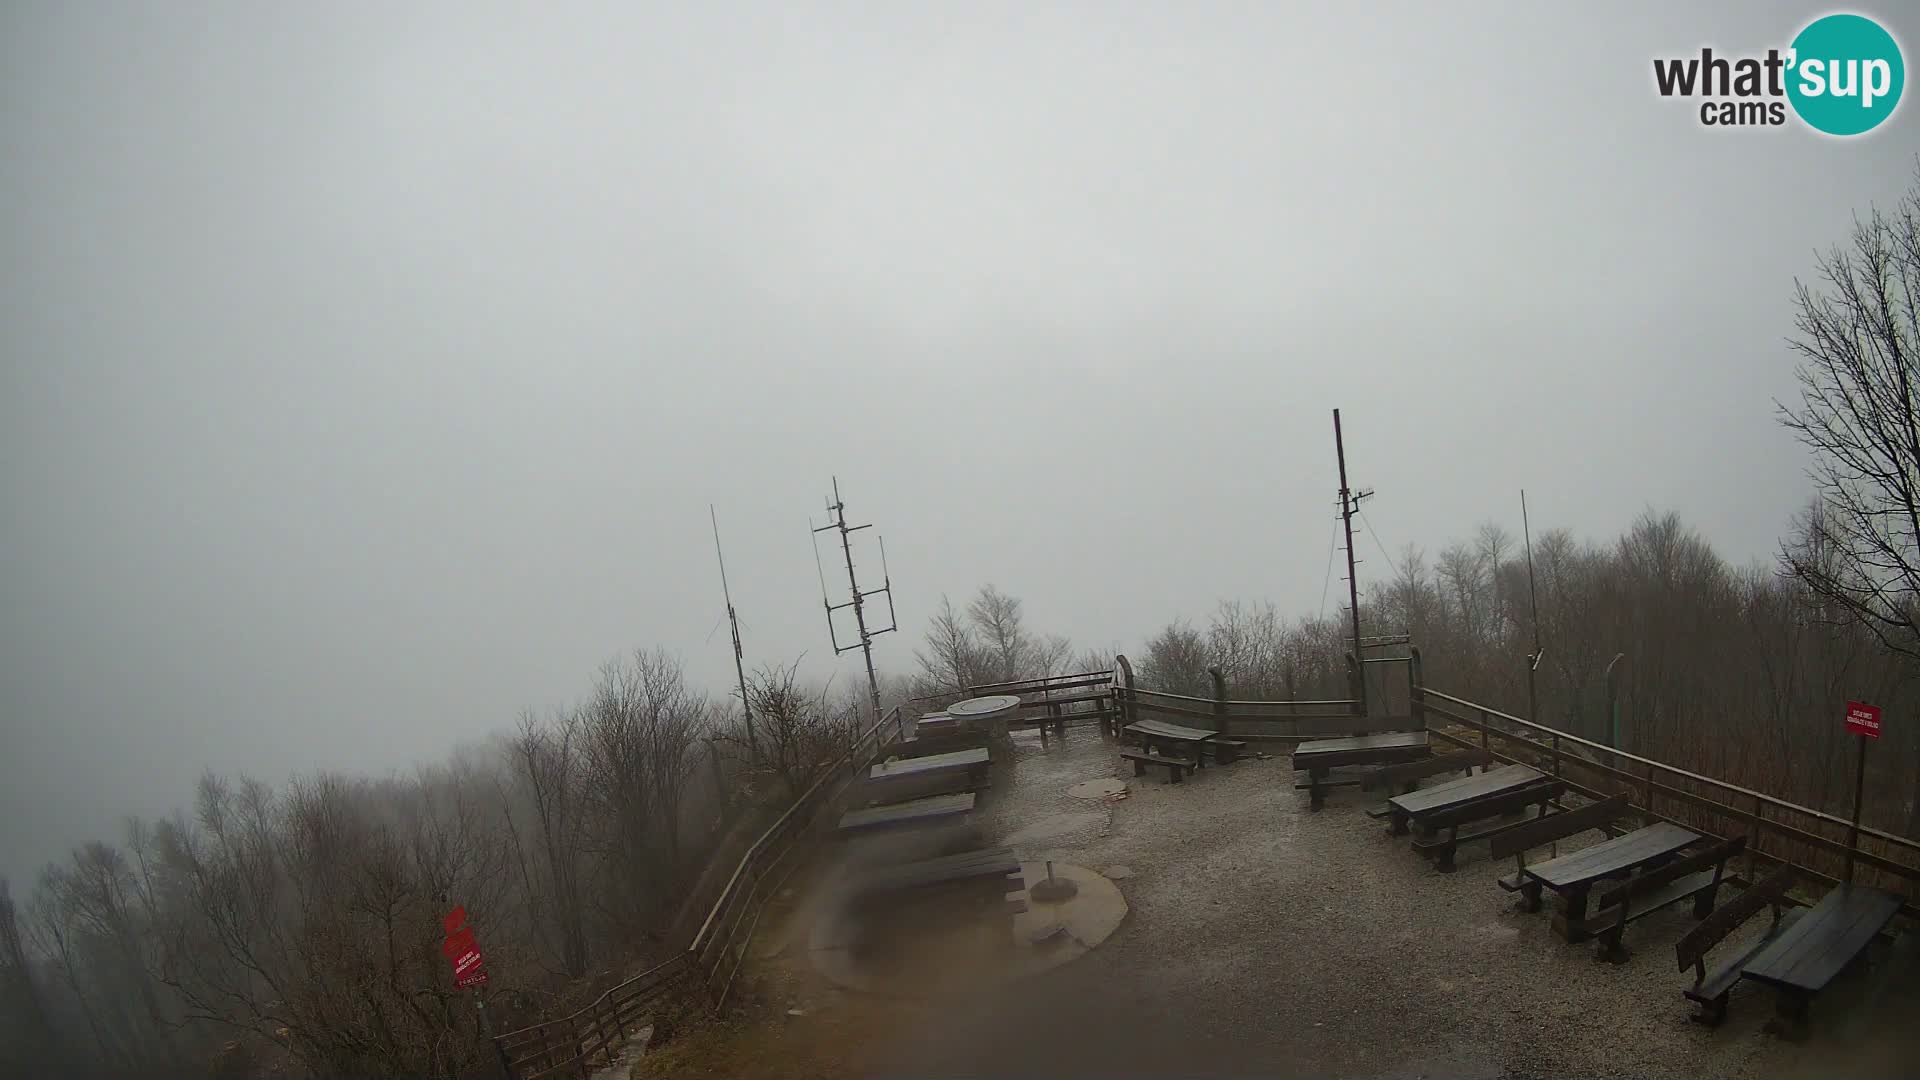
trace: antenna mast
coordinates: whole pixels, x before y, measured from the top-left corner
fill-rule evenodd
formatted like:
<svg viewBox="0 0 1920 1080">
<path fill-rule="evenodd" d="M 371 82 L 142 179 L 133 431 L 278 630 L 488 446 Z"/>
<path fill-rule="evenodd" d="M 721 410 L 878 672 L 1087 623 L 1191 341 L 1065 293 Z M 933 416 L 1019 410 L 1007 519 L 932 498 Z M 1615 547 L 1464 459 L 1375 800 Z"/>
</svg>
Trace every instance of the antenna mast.
<svg viewBox="0 0 1920 1080">
<path fill-rule="evenodd" d="M 1521 490 L 1521 498 L 1523 513 L 1523 534 L 1525 541 L 1529 579 L 1529 596 L 1532 626 L 1533 650 L 1528 656 L 1529 719 L 1536 723 L 1542 722 L 1538 713 L 1536 676 L 1537 668 L 1544 654 L 1540 641 L 1537 601 L 1535 586 L 1534 563 L 1530 537 L 1530 529 L 1524 489 Z"/>
<path fill-rule="evenodd" d="M 1346 547 L 1354 663 L 1361 666 L 1358 684 L 1359 701 L 1362 715 L 1366 715 L 1366 684 L 1359 612 L 1356 565 L 1358 561 L 1354 553 L 1352 520 L 1361 500 L 1374 494 L 1371 490 L 1355 492 L 1348 486 L 1340 412 L 1336 407 L 1333 416 L 1340 484 L 1339 495 Z"/>
<path fill-rule="evenodd" d="M 728 618 L 731 626 L 732 644 L 746 733 L 750 748 L 757 754 L 757 740 L 744 671 L 743 650 L 736 612 L 731 600 L 713 505 L 710 503 L 710 516 L 716 547 L 716 555 L 719 567 Z"/>
<path fill-rule="evenodd" d="M 890 576 L 887 570 L 883 537 L 879 542 L 883 571 L 883 587 L 862 592 L 859 586 L 851 553 L 850 534 L 873 526 L 869 523 L 855 526 L 847 525 L 836 477 L 834 477 L 832 501 L 826 506 L 831 518 L 828 524 L 812 529 L 815 536 L 816 567 L 819 572 L 817 534 L 837 529 L 841 541 L 851 597 L 846 603 L 832 604 L 825 594 L 824 572 L 820 570 L 823 594 L 823 603 L 836 656 L 857 648 L 863 652 L 868 677 L 873 720 L 877 722 L 880 715 L 880 698 L 872 652 L 872 637 L 898 629 L 890 588 Z M 869 629 L 865 614 L 866 598 L 883 594 L 887 597 L 890 624 L 883 628 Z M 838 642 L 833 612 L 852 607 L 858 631 L 858 641 L 844 646 Z"/>
</svg>

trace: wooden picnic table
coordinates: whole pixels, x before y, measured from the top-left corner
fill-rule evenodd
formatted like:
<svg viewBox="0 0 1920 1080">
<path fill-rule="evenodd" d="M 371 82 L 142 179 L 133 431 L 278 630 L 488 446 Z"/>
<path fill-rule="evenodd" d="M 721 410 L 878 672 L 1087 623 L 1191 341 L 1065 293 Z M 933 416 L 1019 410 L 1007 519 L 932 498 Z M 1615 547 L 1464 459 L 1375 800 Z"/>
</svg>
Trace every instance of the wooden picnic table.
<svg viewBox="0 0 1920 1080">
<path fill-rule="evenodd" d="M 1791 1021 L 1804 1022 L 1809 1001 L 1863 951 L 1897 914 L 1902 902 L 1897 894 L 1858 885 L 1840 884 L 1747 963 L 1740 975 L 1777 988 L 1780 992 L 1778 1011 Z"/>
<path fill-rule="evenodd" d="M 870 779 L 878 781 L 936 774 L 953 771 L 962 771 L 972 775 L 985 769 L 991 761 L 987 747 L 970 749 L 876 763 L 870 768 Z"/>
<path fill-rule="evenodd" d="M 1010 848 L 1000 847 L 973 851 L 876 869 L 856 877 L 849 883 L 855 895 L 893 892 L 909 889 L 943 886 L 974 882 L 986 882 L 995 894 L 1006 892 L 1005 878 L 1021 873 L 1021 864 Z"/>
<path fill-rule="evenodd" d="M 1553 929 L 1569 942 L 1579 942 L 1589 937 L 1585 923 L 1588 895 L 1595 882 L 1625 876 L 1641 866 L 1659 862 L 1702 839 L 1699 834 L 1669 822 L 1662 821 L 1569 854 L 1521 869 L 1527 910 L 1538 910 L 1542 888 L 1554 890 L 1557 900 Z"/>
<path fill-rule="evenodd" d="M 1217 731 L 1194 728 L 1159 720 L 1148 719 L 1128 724 L 1125 731 L 1133 734 L 1149 749 L 1158 752 L 1161 745 L 1175 751 L 1178 756 L 1189 758 L 1198 766 L 1202 763 L 1202 746 L 1217 736 Z"/>
<path fill-rule="evenodd" d="M 1328 781 L 1328 775 L 1333 768 L 1365 764 L 1391 764 L 1415 760 L 1431 755 L 1426 732 L 1397 732 L 1306 741 L 1297 745 L 1292 754 L 1293 769 L 1308 772 L 1308 782 L 1295 788 L 1304 787 L 1310 791 L 1310 808 L 1317 811 L 1323 808 L 1327 790 L 1335 786 L 1346 786 L 1358 781 Z"/>
<path fill-rule="evenodd" d="M 974 809 L 976 797 L 971 791 L 929 797 L 891 805 L 850 810 L 843 815 L 837 827 L 842 834 L 850 834 L 899 827 L 905 827 L 944 822 L 954 818 L 962 819 Z"/>
<path fill-rule="evenodd" d="M 1427 732 L 1398 732 L 1307 741 L 1298 744 L 1292 754 L 1294 766 L 1297 770 L 1341 767 L 1356 764 L 1370 764 L 1391 761 L 1396 762 L 1430 754 Z"/>
<path fill-rule="evenodd" d="M 1397 835 L 1406 833 L 1409 823 L 1418 825 L 1423 816 L 1471 802 L 1499 795 L 1545 781 L 1545 775 L 1538 770 L 1524 765 L 1514 764 L 1392 797 L 1388 801 L 1392 832 Z"/>
</svg>

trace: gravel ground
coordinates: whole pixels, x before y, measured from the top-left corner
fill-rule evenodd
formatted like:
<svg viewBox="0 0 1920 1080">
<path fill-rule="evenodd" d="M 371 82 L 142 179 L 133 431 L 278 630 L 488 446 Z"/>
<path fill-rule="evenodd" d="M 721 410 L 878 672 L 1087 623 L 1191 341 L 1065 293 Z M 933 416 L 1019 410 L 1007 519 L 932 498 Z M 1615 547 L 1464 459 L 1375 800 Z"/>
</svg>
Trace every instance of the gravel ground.
<svg viewBox="0 0 1920 1080">
<path fill-rule="evenodd" d="M 1685 1077 L 1920 1076 L 1914 1043 L 1865 1042 L 1866 1033 L 1897 1032 L 1916 1015 L 1915 966 L 1905 947 L 1816 1003 L 1813 1037 L 1799 1046 L 1762 1033 L 1773 1004 L 1767 995 L 1737 992 L 1728 1024 L 1715 1032 L 1690 1023 L 1671 946 L 1692 920 L 1684 905 L 1642 920 L 1627 932 L 1634 960 L 1618 967 L 1597 961 L 1593 945 L 1569 946 L 1550 934 L 1548 914 L 1521 915 L 1481 844 L 1462 850 L 1459 873 L 1442 875 L 1362 812 L 1359 792 L 1343 788 L 1320 814 L 1309 813 L 1284 756 L 1204 770 L 1181 785 L 1127 775 L 1131 796 L 1117 803 L 1071 798 L 1065 790 L 1076 781 L 1120 775 L 1113 747 L 1085 728 L 1050 746 L 1018 739 L 1011 764 L 999 766 L 978 822 L 1026 860 L 1060 859 L 1103 871 L 1115 866 L 1132 913 L 1110 940 L 1080 960 L 1015 987 L 948 1003 L 877 1053 L 879 1076 L 1025 1076 L 1248 1075 L 1371 1078 Z"/>
</svg>

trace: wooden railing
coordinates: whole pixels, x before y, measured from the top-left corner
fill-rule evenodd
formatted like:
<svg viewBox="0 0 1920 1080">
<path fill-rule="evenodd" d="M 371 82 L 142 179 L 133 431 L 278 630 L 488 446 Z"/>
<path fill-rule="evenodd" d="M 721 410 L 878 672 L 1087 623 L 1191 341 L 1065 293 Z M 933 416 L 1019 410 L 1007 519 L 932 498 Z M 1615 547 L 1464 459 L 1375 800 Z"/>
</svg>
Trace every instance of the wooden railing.
<svg viewBox="0 0 1920 1080">
<path fill-rule="evenodd" d="M 1481 749 L 1498 762 L 1529 764 L 1565 782 L 1569 788 L 1592 799 L 1627 793 L 1640 813 L 1724 838 L 1745 835 L 1746 880 L 1756 880 L 1755 861 L 1792 865 L 1811 880 L 1836 883 L 1845 875 L 1850 856 L 1857 880 L 1889 887 L 1911 898 L 1920 895 L 1920 841 L 1863 826 L 1854 845 L 1846 841 L 1851 823 L 1844 818 L 1659 761 L 1629 753 L 1461 698 L 1417 685 L 1415 704 L 1428 715 L 1430 736 L 1458 746 Z M 1920 916 L 1920 908 L 1909 902 L 1905 913 Z M 1464 735 L 1446 729 L 1447 722 L 1466 730 Z"/>
<path fill-rule="evenodd" d="M 634 1024 L 652 1013 L 663 998 L 691 987 L 701 990 L 717 1012 L 724 1008 L 768 900 L 778 892 L 801 861 L 798 854 L 823 809 L 834 804 L 860 772 L 903 735 L 903 708 L 916 707 L 911 701 L 890 710 L 866 730 L 857 734 L 839 756 L 821 768 L 807 789 L 747 849 L 689 945 L 670 959 L 605 991 L 590 1004 L 565 1016 L 528 1025 L 492 1039 L 503 1070 L 511 1080 L 533 1080 L 564 1075 L 588 1077 L 596 1063 L 611 1064 Z"/>
<path fill-rule="evenodd" d="M 1209 669 L 1215 695 L 1208 697 L 1141 688 L 1134 684 L 1130 663 L 1122 656 L 1116 658 L 1114 687 L 1121 727 L 1140 719 L 1159 717 L 1192 726 L 1217 730 L 1241 739 L 1296 740 L 1392 730 L 1420 729 L 1425 724 L 1417 709 L 1405 716 L 1365 715 L 1358 697 L 1315 700 L 1255 700 L 1230 698 L 1226 677 L 1217 669 Z M 1420 672 L 1417 651 L 1408 667 L 1410 687 L 1419 683 Z M 1357 691 L 1358 668 L 1348 657 L 1349 688 Z"/>
</svg>

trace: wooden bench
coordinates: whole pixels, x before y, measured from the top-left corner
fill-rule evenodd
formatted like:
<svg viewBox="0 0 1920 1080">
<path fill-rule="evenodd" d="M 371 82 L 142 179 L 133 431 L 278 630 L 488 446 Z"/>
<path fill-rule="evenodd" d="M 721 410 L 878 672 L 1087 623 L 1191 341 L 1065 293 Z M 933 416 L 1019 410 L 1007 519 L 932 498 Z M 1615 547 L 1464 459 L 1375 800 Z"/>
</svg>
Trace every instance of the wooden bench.
<svg viewBox="0 0 1920 1080">
<path fill-rule="evenodd" d="M 1427 834 L 1413 840 L 1413 849 L 1436 860 L 1436 870 L 1450 874 L 1456 870 L 1455 855 L 1458 845 L 1496 837 L 1527 822 L 1497 826 L 1462 835 L 1461 826 L 1522 811 L 1531 806 L 1540 807 L 1536 815 L 1545 815 L 1549 803 L 1562 797 L 1567 789 L 1562 781 L 1545 781 L 1447 807 L 1419 818 L 1418 827 Z"/>
<path fill-rule="evenodd" d="M 1859 957 L 1901 909 L 1901 898 L 1891 892 L 1859 885 L 1841 884 L 1748 960 L 1740 975 L 1777 988 L 1778 1026 L 1782 1034 L 1795 1039 L 1804 1033 L 1810 1000 Z"/>
<path fill-rule="evenodd" d="M 1295 747 L 1292 757 L 1293 769 L 1308 773 L 1308 782 L 1294 786 L 1310 791 L 1310 809 L 1317 811 L 1324 807 L 1326 792 L 1331 787 L 1352 785 L 1358 781 L 1329 781 L 1331 769 L 1361 765 L 1386 765 L 1424 759 L 1431 754 L 1427 733 L 1421 732 L 1401 732 L 1305 741 Z"/>
<path fill-rule="evenodd" d="M 1695 969 L 1694 986 L 1683 991 L 1683 996 L 1702 1007 L 1691 1016 L 1695 1022 L 1717 1027 L 1725 1018 L 1730 993 L 1748 962 L 1770 944 L 1801 913 L 1798 907 L 1783 920 L 1786 895 L 1799 876 L 1795 868 L 1787 864 L 1764 880 L 1722 905 L 1680 939 L 1675 948 L 1679 970 Z M 1705 962 L 1707 953 L 1760 910 L 1770 906 L 1773 921 L 1757 940 L 1709 971 Z"/>
<path fill-rule="evenodd" d="M 1123 749 L 1120 753 L 1120 757 L 1133 763 L 1135 776 L 1144 776 L 1149 765 L 1161 766 L 1167 768 L 1170 783 L 1179 783 L 1187 772 L 1197 769 L 1197 763 L 1189 759 L 1162 755 L 1150 750 Z"/>
<path fill-rule="evenodd" d="M 1622 963 L 1631 955 L 1621 942 L 1627 924 L 1681 900 L 1693 899 L 1695 919 L 1704 919 L 1712 913 L 1727 861 L 1745 848 L 1745 837 L 1716 842 L 1700 850 L 1657 866 L 1643 867 L 1631 877 L 1600 896 L 1594 923 L 1599 924 L 1600 957 L 1612 963 Z M 1609 908 L 1613 913 L 1609 922 Z"/>
<path fill-rule="evenodd" d="M 1609 830 L 1610 825 L 1630 811 L 1629 796 L 1622 794 L 1576 808 L 1534 819 L 1493 839 L 1491 845 L 1491 857 L 1496 861 L 1511 857 L 1516 859 L 1516 872 L 1511 878 L 1501 878 L 1497 882 L 1502 889 L 1511 892 L 1527 888 L 1526 851 L 1592 829 Z M 1539 886 L 1535 884 L 1528 896 L 1529 910 L 1537 910 L 1539 905 Z"/>
<path fill-rule="evenodd" d="M 1247 746 L 1246 741 L 1217 737 L 1201 744 L 1203 751 L 1211 749 L 1216 763 L 1224 765 L 1236 762 Z"/>
</svg>

